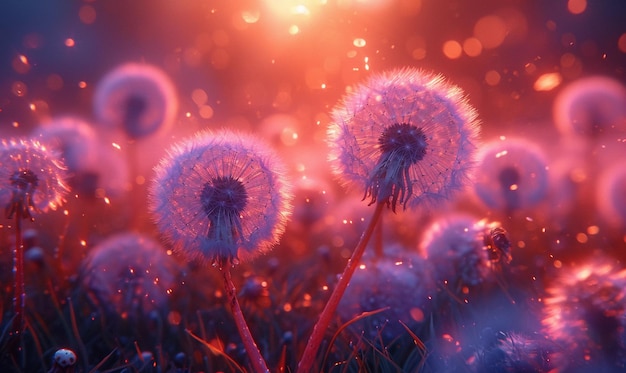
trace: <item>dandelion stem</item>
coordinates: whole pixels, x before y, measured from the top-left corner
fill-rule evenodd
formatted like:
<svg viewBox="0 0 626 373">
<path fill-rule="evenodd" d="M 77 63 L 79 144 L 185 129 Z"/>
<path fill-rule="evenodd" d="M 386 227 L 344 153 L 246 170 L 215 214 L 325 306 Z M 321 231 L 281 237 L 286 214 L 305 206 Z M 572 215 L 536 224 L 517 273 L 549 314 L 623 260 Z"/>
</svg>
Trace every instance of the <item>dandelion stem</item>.
<svg viewBox="0 0 626 373">
<path fill-rule="evenodd" d="M 358 266 L 359 262 L 380 218 L 385 202 L 377 202 L 374 212 L 370 221 L 353 252 L 340 278 L 314 327 L 298 366 L 297 373 L 309 373 L 311 369 L 321 343 L 334 314 L 355 270 Z"/>
<path fill-rule="evenodd" d="M 225 288 L 230 306 L 240 335 L 242 339 L 247 353 L 252 365 L 254 372 L 269 372 L 266 363 L 259 350 L 251 334 L 242 312 L 240 305 L 236 296 L 236 290 L 231 277 L 230 269 L 231 263 L 228 261 L 225 265 L 221 265 L 221 269 L 224 279 Z"/>
<path fill-rule="evenodd" d="M 382 258 L 384 256 L 383 249 L 383 229 L 382 218 L 383 220 L 382 214 L 379 219 L 381 224 L 377 224 L 376 227 L 374 241 L 374 248 L 375 258 L 378 259 Z"/>
<path fill-rule="evenodd" d="M 23 316 L 25 305 L 24 276 L 24 271 L 22 225 L 22 206 L 18 206 L 15 210 L 15 228 L 16 234 L 15 238 L 14 261 L 14 279 L 15 283 L 14 296 L 13 302 L 15 311 L 14 330 L 15 334 L 18 335 L 22 332 L 24 319 Z"/>
</svg>

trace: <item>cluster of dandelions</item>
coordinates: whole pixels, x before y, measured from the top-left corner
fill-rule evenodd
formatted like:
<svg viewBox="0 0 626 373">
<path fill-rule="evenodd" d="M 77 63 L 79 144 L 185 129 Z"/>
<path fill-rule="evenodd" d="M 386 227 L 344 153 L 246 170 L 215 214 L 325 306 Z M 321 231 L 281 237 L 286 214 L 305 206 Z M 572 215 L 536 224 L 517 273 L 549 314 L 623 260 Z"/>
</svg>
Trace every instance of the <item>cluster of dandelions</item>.
<svg viewBox="0 0 626 373">
<path fill-rule="evenodd" d="M 385 205 L 395 212 L 398 204 L 404 207 L 432 207 L 464 188 L 470 179 L 480 126 L 476 114 L 459 88 L 448 83 L 441 76 L 414 69 L 400 69 L 374 75 L 345 98 L 332 113 L 333 121 L 328 130 L 329 158 L 337 175 L 348 186 L 361 189 L 364 198 L 377 205 L 372 220 L 314 329 L 299 366 L 299 371 L 309 371 L 323 336 Z M 158 229 L 173 251 L 187 258 L 215 265 L 223 274 L 229 303 L 254 371 L 269 371 L 249 331 L 236 297 L 229 267 L 267 251 L 277 243 L 291 213 L 291 189 L 285 167 L 272 150 L 253 136 L 224 130 L 214 132 L 207 131 L 172 146 L 167 155 L 155 169 L 156 176 L 150 185 L 149 206 Z M 95 97 L 96 113 L 100 123 L 118 125 L 133 139 L 153 132 L 171 119 L 172 108 L 166 105 L 165 111 L 152 111 L 168 91 L 150 89 L 163 86 L 151 71 L 140 69 L 134 65 L 121 68 L 105 78 Z M 7 183 L 0 195 L 9 216 L 16 211 L 22 215 L 58 205 L 65 187 L 56 169 L 44 166 L 35 170 L 15 168 L 4 179 Z M 34 153 L 26 149 L 20 157 Z"/>
</svg>

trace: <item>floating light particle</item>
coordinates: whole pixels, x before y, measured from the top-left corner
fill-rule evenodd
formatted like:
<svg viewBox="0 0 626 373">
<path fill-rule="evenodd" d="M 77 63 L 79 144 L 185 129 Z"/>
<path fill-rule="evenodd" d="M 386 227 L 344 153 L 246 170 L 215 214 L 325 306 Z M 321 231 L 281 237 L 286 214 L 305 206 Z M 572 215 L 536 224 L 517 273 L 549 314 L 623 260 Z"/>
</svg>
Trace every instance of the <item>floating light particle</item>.
<svg viewBox="0 0 626 373">
<path fill-rule="evenodd" d="M 527 74 L 531 75 L 535 73 L 537 69 L 537 66 L 533 63 L 529 63 L 531 62 L 524 64 L 524 69 Z"/>
<path fill-rule="evenodd" d="M 60 90 L 63 86 L 63 80 L 60 75 L 56 74 L 50 74 L 46 79 L 46 84 L 47 88 L 53 91 L 55 91 Z"/>
<path fill-rule="evenodd" d="M 288 33 L 291 35 L 295 35 L 299 33 L 300 31 L 299 27 L 296 25 L 291 25 L 288 30 Z"/>
<path fill-rule="evenodd" d="M 295 15 L 310 15 L 310 10 L 306 6 L 302 4 L 299 4 L 291 8 L 291 13 Z"/>
<path fill-rule="evenodd" d="M 496 86 L 500 83 L 501 77 L 501 76 L 497 71 L 493 70 L 489 70 L 485 75 L 485 82 L 490 86 Z"/>
<path fill-rule="evenodd" d="M 18 97 L 25 97 L 28 91 L 26 84 L 20 81 L 16 81 L 11 85 L 11 90 L 14 95 Z"/>
<path fill-rule="evenodd" d="M 561 56 L 560 61 L 560 63 L 561 67 L 566 68 L 570 68 L 574 66 L 577 60 L 577 58 L 574 54 L 570 53 L 565 53 Z"/>
<path fill-rule="evenodd" d="M 420 60 L 424 59 L 426 56 L 426 49 L 424 48 L 416 48 L 412 50 L 411 55 L 413 59 Z"/>
<path fill-rule="evenodd" d="M 15 121 L 14 122 L 13 120 L 12 125 L 14 128 L 18 128 L 19 126 L 19 122 Z"/>
<path fill-rule="evenodd" d="M 120 145 L 116 143 L 112 143 L 111 145 L 118 150 L 121 150 L 121 146 Z"/>
<path fill-rule="evenodd" d="M 580 14 L 584 12 L 586 10 L 587 6 L 587 0 L 568 0 L 567 7 L 569 12 L 573 14 Z"/>
<path fill-rule="evenodd" d="M 204 119 L 209 119 L 214 116 L 214 111 L 212 107 L 208 105 L 203 105 L 199 107 L 199 116 Z"/>
<path fill-rule="evenodd" d="M 502 151 L 495 154 L 495 158 L 500 158 L 507 155 L 508 153 L 507 149 Z"/>
<path fill-rule="evenodd" d="M 581 232 L 576 235 L 576 239 L 579 243 L 583 243 L 583 244 L 588 242 L 588 236 L 584 233 Z"/>
<path fill-rule="evenodd" d="M 466 39 L 463 43 L 463 50 L 467 55 L 471 57 L 475 57 L 479 56 L 482 52 L 483 47 L 479 39 L 478 39 L 474 37 L 471 37 Z"/>
<path fill-rule="evenodd" d="M 111 203 L 109 198 L 105 196 L 103 199 L 105 203 L 105 204 L 110 205 Z"/>
<path fill-rule="evenodd" d="M 91 24 L 95 22 L 96 18 L 96 11 L 94 7 L 90 5 L 84 5 L 80 7 L 78 16 L 79 16 L 80 21 L 85 24 Z"/>
<path fill-rule="evenodd" d="M 559 86 L 563 79 L 560 73 L 557 72 L 553 73 L 547 73 L 542 75 L 538 77 L 533 86 L 535 91 L 550 91 Z"/>
<path fill-rule="evenodd" d="M 445 42 L 444 43 L 442 49 L 443 52 L 446 57 L 450 59 L 457 59 L 461 57 L 463 50 L 462 46 L 461 45 L 458 41 L 454 40 L 449 40 Z"/>
<path fill-rule="evenodd" d="M 280 138 L 282 143 L 287 146 L 292 146 L 296 145 L 298 139 L 298 135 L 296 131 L 292 128 L 285 128 L 281 133 Z"/>
<path fill-rule="evenodd" d="M 353 45 L 358 48 L 361 48 L 366 46 L 366 40 L 362 38 L 355 38 L 353 41 Z"/>
<path fill-rule="evenodd" d="M 206 92 L 202 89 L 193 89 L 191 96 L 192 100 L 195 104 L 199 106 L 204 104 L 208 101 L 208 96 Z"/>
<path fill-rule="evenodd" d="M 587 234 L 591 235 L 595 235 L 599 233 L 600 230 L 598 226 L 594 225 L 587 227 Z"/>
<path fill-rule="evenodd" d="M 80 240 L 79 242 L 81 246 L 85 247 L 87 244 L 85 240 Z"/>
<path fill-rule="evenodd" d="M 553 262 L 553 266 L 556 268 L 561 268 L 562 266 L 562 262 L 560 260 L 556 260 Z"/>
<path fill-rule="evenodd" d="M 70 38 L 66 38 L 68 39 L 65 39 L 64 43 L 66 47 L 73 47 L 75 46 L 75 42 L 74 39 Z"/>
<path fill-rule="evenodd" d="M 82 89 L 83 89 L 87 87 L 87 83 L 85 81 L 81 81 L 78 83 L 78 87 Z"/>
<path fill-rule="evenodd" d="M 20 54 L 15 57 L 12 62 L 12 68 L 18 73 L 23 74 L 27 73 L 30 69 L 30 65 L 26 56 Z"/>
<path fill-rule="evenodd" d="M 488 49 L 498 48 L 505 40 L 507 33 L 507 26 L 505 20 L 498 16 L 494 15 L 489 15 L 481 18 L 475 24 L 473 32 L 474 37 L 480 41 L 483 48 Z"/>
<path fill-rule="evenodd" d="M 246 10 L 241 13 L 241 16 L 245 23 L 251 24 L 255 23 L 259 20 L 260 16 L 260 12 L 257 10 Z"/>
</svg>

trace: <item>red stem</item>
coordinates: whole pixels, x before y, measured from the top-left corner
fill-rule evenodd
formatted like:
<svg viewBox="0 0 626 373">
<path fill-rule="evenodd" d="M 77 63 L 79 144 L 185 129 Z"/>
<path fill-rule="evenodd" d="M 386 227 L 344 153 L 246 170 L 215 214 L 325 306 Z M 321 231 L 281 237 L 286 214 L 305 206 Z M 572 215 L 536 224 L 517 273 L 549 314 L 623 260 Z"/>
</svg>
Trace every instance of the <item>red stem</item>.
<svg viewBox="0 0 626 373">
<path fill-rule="evenodd" d="M 15 220 L 16 224 L 15 228 L 16 234 L 15 240 L 14 259 L 14 296 L 13 302 L 15 311 L 14 330 L 15 334 L 18 335 L 23 331 L 23 316 L 25 305 L 24 276 L 23 246 L 22 227 L 22 206 L 17 206 L 15 214 Z"/>
<path fill-rule="evenodd" d="M 225 284 L 225 288 L 234 319 L 240 335 L 242 339 L 247 353 L 252 365 L 254 372 L 269 372 L 266 363 L 259 350 L 252 336 L 245 320 L 243 314 L 236 296 L 236 290 L 231 278 L 230 267 L 230 263 L 228 262 L 221 266 L 221 270 L 223 274 Z"/>
<path fill-rule="evenodd" d="M 298 366 L 297 373 L 309 373 L 311 369 L 321 343 L 334 314 L 345 291 L 356 269 L 381 215 L 385 203 L 377 203 L 375 210 L 367 228 L 363 233 L 348 262 L 341 276 L 317 322 L 314 327 Z"/>
</svg>

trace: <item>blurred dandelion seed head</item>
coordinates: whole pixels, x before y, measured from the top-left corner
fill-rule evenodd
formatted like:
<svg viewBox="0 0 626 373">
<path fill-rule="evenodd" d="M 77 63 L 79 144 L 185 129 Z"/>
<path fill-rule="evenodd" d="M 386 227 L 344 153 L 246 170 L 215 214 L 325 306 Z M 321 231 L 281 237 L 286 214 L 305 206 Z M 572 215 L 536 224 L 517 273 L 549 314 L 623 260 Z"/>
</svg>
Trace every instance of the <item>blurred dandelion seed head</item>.
<svg viewBox="0 0 626 373">
<path fill-rule="evenodd" d="M 485 233 L 488 229 L 485 221 L 479 221 L 471 216 L 463 214 L 453 214 L 436 220 L 425 232 L 420 245 L 421 253 L 426 256 L 428 263 L 431 263 L 434 269 L 434 276 L 438 282 L 447 282 L 455 285 L 462 285 L 477 286 L 491 278 L 489 254 L 485 247 L 484 240 Z"/>
<path fill-rule="evenodd" d="M 364 190 L 364 198 L 370 198 L 370 203 L 383 202 L 394 210 L 399 202 L 405 207 L 428 206 L 449 198 L 452 193 L 463 188 L 467 183 L 473 166 L 479 131 L 479 123 L 476 112 L 469 104 L 461 89 L 444 81 L 443 77 L 412 68 L 404 68 L 373 75 L 365 82 L 352 90 L 332 112 L 332 121 L 327 131 L 327 141 L 329 145 L 329 158 L 335 173 L 346 186 Z"/>
<path fill-rule="evenodd" d="M 215 264 L 251 258 L 265 252 L 276 243 L 284 231 L 286 222 L 291 213 L 291 188 L 285 177 L 285 168 L 271 149 L 252 136 L 225 131 L 215 132 L 201 132 L 194 137 L 173 146 L 168 154 L 155 169 L 156 175 L 150 189 L 150 206 L 159 229 L 175 250 L 191 259 L 198 259 Z"/>
<path fill-rule="evenodd" d="M 555 363 L 561 370 L 583 365 L 603 363 L 607 361 L 611 364 L 622 364 L 622 357 L 626 351 L 624 344 L 626 325 L 626 270 L 620 268 L 606 258 L 596 258 L 582 265 L 574 266 L 564 269 L 547 290 L 548 295 L 545 299 L 544 316 L 542 322 L 546 335 L 564 347 L 553 356 Z"/>
<path fill-rule="evenodd" d="M 487 207 L 500 210 L 516 210 L 532 208 L 542 201 L 548 194 L 549 184 L 548 163 L 543 150 L 532 141 L 518 138 L 506 138 L 506 141 L 496 140 L 486 143 L 479 153 L 478 158 L 478 164 L 475 174 L 475 180 L 474 189 L 477 196 Z"/>
<path fill-rule="evenodd" d="M 91 250 L 81 265 L 80 275 L 82 287 L 104 311 L 117 317 L 141 320 L 152 311 L 158 311 L 165 315 L 168 310 L 168 295 L 175 286 L 179 268 L 173 258 L 167 255 L 165 248 L 151 237 L 141 234 L 128 232 L 111 235 L 101 242 Z"/>
<path fill-rule="evenodd" d="M 138 139 L 169 128 L 174 122 L 178 109 L 178 101 L 174 85 L 166 74 L 157 67 L 148 64 L 132 63 L 126 63 L 117 67 L 104 76 L 98 84 L 94 93 L 94 110 L 98 123 L 109 128 L 122 128 L 132 139 Z"/>
</svg>

